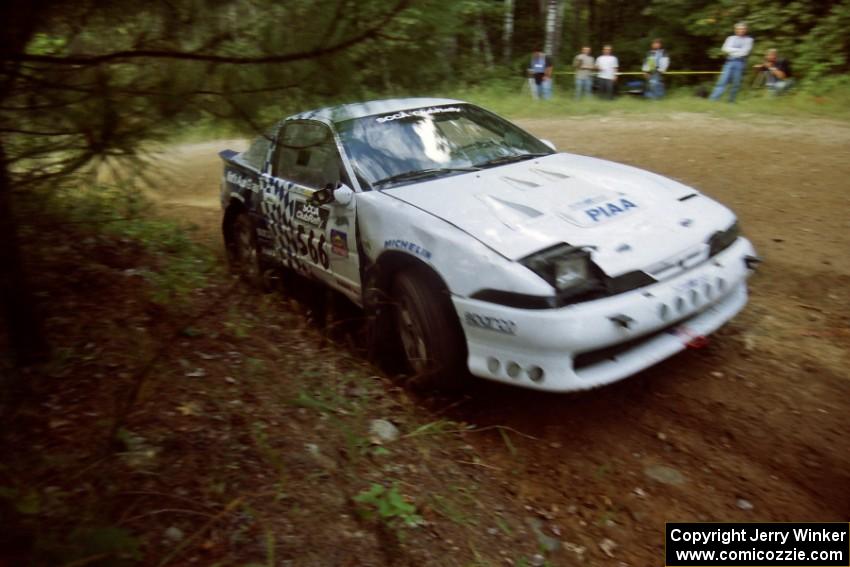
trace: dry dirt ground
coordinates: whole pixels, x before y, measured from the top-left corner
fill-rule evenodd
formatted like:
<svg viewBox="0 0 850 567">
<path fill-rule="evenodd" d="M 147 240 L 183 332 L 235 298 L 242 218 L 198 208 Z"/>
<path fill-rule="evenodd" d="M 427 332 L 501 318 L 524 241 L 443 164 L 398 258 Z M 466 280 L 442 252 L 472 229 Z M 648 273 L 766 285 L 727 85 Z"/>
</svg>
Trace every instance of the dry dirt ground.
<svg viewBox="0 0 850 567">
<path fill-rule="evenodd" d="M 69 239 L 41 285 L 55 310 L 47 330 L 71 354 L 65 364 L 41 369 L 39 406 L 21 411 L 0 437 L 5 446 L 32 449 L 0 465 L 0 499 L 15 503 L 17 520 L 0 538 L 0 564 L 27 564 L 37 546 L 69 549 L 46 537 L 47 527 L 72 529 L 72 516 L 123 528 L 140 538 L 142 563 L 156 565 L 529 565 L 537 554 L 550 565 L 645 566 L 662 564 L 665 521 L 847 521 L 850 517 L 850 293 L 850 193 L 850 124 L 822 120 L 726 119 L 694 114 L 614 117 L 519 122 L 563 150 L 625 162 L 681 180 L 732 207 L 765 262 L 751 281 L 751 301 L 744 312 L 714 336 L 708 348 L 683 353 L 620 384 L 572 395 L 543 394 L 477 381 L 461 394 L 433 400 L 397 387 L 339 341 L 322 341 L 290 302 L 275 295 L 256 296 L 224 279 L 194 293 L 193 302 L 215 306 L 176 324 L 163 307 L 143 298 L 138 272 L 152 263 L 144 254 L 102 237 Z M 162 214 L 198 225 L 198 236 L 221 256 L 217 194 L 221 167 L 216 152 L 245 142 L 220 141 L 182 146 L 169 153 L 170 179 L 156 194 Z M 381 520 L 360 517 L 366 504 L 353 500 L 374 482 L 397 487 L 427 523 L 417 529 L 397 528 L 406 512 Z M 144 377 L 134 407 L 121 418 L 121 452 L 96 451 L 110 425 L 110 408 L 136 377 Z M 400 428 L 402 439 L 382 446 L 369 442 L 368 424 L 375 418 L 388 418 Z M 75 564 L 88 565 L 112 556 L 95 548 Z M 73 268 L 87 255 L 100 262 L 83 273 Z"/>
<path fill-rule="evenodd" d="M 480 445 L 487 463 L 512 469 L 519 458 L 524 472 L 514 478 L 516 494 L 553 509 L 564 531 L 581 531 L 584 523 L 601 525 L 619 545 L 625 560 L 634 565 L 656 564 L 661 554 L 664 521 L 784 521 L 847 520 L 850 515 L 850 233 L 850 125 L 822 120 L 727 119 L 689 113 L 644 119 L 631 116 L 519 121 L 522 126 L 565 151 L 605 158 L 645 168 L 690 184 L 731 207 L 765 262 L 751 281 L 751 301 L 745 312 L 720 332 L 706 350 L 685 353 L 621 383 L 592 392 L 566 396 L 540 394 L 481 383 L 453 410 L 452 418 L 479 425 L 506 425 L 538 438 L 534 443 L 517 443 L 515 456 L 496 438 Z M 212 229 L 220 219 L 214 194 L 218 173 L 216 159 L 208 152 L 219 143 L 184 148 L 189 172 L 173 193 L 181 208 Z M 645 474 L 652 466 L 672 467 L 684 476 L 679 484 L 661 484 Z"/>
</svg>

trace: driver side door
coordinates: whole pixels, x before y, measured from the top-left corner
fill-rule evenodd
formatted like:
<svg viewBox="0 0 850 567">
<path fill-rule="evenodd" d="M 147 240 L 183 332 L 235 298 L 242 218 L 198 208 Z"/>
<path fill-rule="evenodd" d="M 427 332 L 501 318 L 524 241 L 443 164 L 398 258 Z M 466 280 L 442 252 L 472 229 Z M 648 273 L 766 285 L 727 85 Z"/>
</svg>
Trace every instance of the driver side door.
<svg viewBox="0 0 850 567">
<path fill-rule="evenodd" d="M 283 215 L 278 217 L 276 231 L 285 236 L 287 264 L 298 271 L 324 281 L 341 292 L 359 300 L 359 269 L 354 230 L 355 224 L 355 201 L 346 206 L 333 201 L 323 204 L 318 203 L 312 198 L 321 190 L 327 189 L 331 193 L 343 183 L 351 187 L 342 163 L 333 133 L 327 125 L 316 121 L 303 120 L 286 122 L 278 134 L 270 165 L 271 183 L 282 188 Z"/>
</svg>

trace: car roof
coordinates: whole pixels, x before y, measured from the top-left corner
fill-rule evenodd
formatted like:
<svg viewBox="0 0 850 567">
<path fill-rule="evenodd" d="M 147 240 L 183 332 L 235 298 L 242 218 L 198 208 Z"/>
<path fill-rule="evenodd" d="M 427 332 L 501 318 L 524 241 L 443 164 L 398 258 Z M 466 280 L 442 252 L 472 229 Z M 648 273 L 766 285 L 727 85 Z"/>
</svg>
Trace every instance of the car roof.
<svg viewBox="0 0 850 567">
<path fill-rule="evenodd" d="M 332 106 L 300 113 L 289 117 L 289 119 L 315 119 L 328 121 L 336 123 L 351 119 L 359 118 L 372 115 L 389 113 L 418 108 L 450 104 L 464 104 L 463 101 L 443 98 L 432 98 L 423 97 L 419 98 L 401 98 L 378 100 Z"/>
</svg>

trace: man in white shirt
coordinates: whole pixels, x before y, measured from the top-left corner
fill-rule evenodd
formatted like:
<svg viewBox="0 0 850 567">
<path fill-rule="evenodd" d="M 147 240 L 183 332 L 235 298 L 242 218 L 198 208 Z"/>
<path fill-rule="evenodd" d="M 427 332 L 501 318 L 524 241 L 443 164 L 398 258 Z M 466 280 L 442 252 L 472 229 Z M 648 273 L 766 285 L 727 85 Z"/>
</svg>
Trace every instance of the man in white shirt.
<svg viewBox="0 0 850 567">
<path fill-rule="evenodd" d="M 597 77 L 599 81 L 601 94 L 603 98 L 609 100 L 613 99 L 614 90 L 614 86 L 617 80 L 618 63 L 618 59 L 612 55 L 612 47 L 606 44 L 603 48 L 603 55 L 599 56 L 596 60 L 595 66 L 597 70 Z"/>
<path fill-rule="evenodd" d="M 722 69 L 721 75 L 710 96 L 710 100 L 718 100 L 723 94 L 728 84 L 732 83 L 729 96 L 729 102 L 734 102 L 739 89 L 747 58 L 752 50 L 753 44 L 753 39 L 747 35 L 747 26 L 744 22 L 735 23 L 735 35 L 727 37 L 721 50 L 727 54 L 727 59 Z"/>
</svg>

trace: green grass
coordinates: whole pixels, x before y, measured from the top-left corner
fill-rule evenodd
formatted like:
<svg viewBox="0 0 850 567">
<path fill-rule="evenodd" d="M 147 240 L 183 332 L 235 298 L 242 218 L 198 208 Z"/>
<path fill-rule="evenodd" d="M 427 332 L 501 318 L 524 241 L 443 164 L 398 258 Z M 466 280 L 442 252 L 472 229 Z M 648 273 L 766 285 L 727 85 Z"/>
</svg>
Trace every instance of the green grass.
<svg viewBox="0 0 850 567">
<path fill-rule="evenodd" d="M 164 306 L 183 303 L 192 292 L 208 285 L 209 276 L 218 268 L 215 253 L 191 239 L 191 232 L 197 230 L 196 226 L 158 218 L 154 215 L 153 204 L 136 188 L 129 184 L 56 187 L 44 209 L 65 222 L 79 226 L 92 233 L 110 236 L 125 244 L 136 243 L 147 253 L 147 264 L 136 269 L 151 285 L 151 299 Z"/>
<path fill-rule="evenodd" d="M 518 80 L 509 86 L 503 84 L 490 87 L 461 88 L 442 94 L 449 97 L 470 101 L 511 119 L 544 119 L 556 117 L 574 117 L 608 115 L 629 115 L 654 116 L 684 112 L 704 113 L 719 117 L 736 118 L 755 115 L 770 118 L 796 118 L 815 117 L 850 121 L 850 88 L 835 88 L 828 92 L 816 95 L 800 90 L 781 97 L 768 97 L 765 91 L 742 90 L 736 103 L 714 102 L 695 96 L 693 87 L 684 87 L 673 91 L 661 101 L 652 101 L 633 96 L 622 96 L 612 102 L 596 99 L 577 101 L 573 99 L 572 86 L 569 79 L 560 79 L 561 89 L 556 88 L 553 98 L 547 101 L 532 101 L 527 88 L 523 89 L 522 78 Z"/>
<path fill-rule="evenodd" d="M 343 96 L 336 102 L 415 96 L 444 97 L 470 101 L 511 119 L 547 119 L 555 117 L 575 117 L 608 115 L 621 116 L 656 116 L 680 112 L 693 112 L 728 118 L 763 116 L 767 118 L 825 118 L 850 121 L 850 85 L 835 81 L 821 84 L 818 93 L 802 85 L 782 97 L 770 98 L 765 91 L 743 88 L 735 104 L 712 102 L 695 96 L 696 85 L 671 88 L 663 101 L 650 101 L 639 97 L 624 95 L 614 101 L 593 100 L 573 101 L 572 77 L 567 76 L 556 77 L 556 85 L 553 98 L 549 101 L 533 101 L 523 78 L 507 79 L 498 76 L 489 82 L 471 86 L 435 86 L 432 90 L 422 89 L 362 94 L 357 100 Z M 235 124 L 209 117 L 205 117 L 191 124 L 181 124 L 169 139 L 169 143 L 187 143 L 229 138 L 252 138 L 257 135 L 245 124 Z M 316 100 L 299 103 L 292 101 L 285 105 L 264 108 L 255 119 L 255 123 L 265 127 L 294 112 L 331 105 L 332 101 Z M 714 77 L 701 83 L 710 91 Z"/>
</svg>

